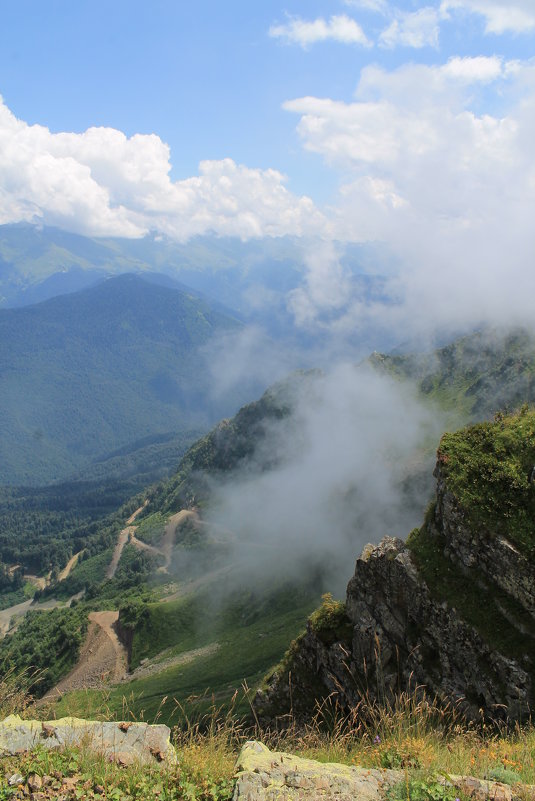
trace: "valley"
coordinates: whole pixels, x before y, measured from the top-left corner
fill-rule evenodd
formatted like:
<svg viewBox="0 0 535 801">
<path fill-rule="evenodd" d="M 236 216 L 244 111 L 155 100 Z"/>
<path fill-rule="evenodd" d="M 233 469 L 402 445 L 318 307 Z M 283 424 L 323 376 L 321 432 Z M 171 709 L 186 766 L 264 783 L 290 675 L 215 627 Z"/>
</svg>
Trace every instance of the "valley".
<svg viewBox="0 0 535 801">
<path fill-rule="evenodd" d="M 0 612 L 4 637 L 0 645 L 0 659 L 22 667 L 30 660 L 45 672 L 41 703 L 52 704 L 56 714 L 93 714 L 103 703 L 112 714 L 119 714 L 126 694 L 132 714 L 160 714 L 170 722 L 181 720 L 180 706 L 189 696 L 199 696 L 200 709 L 206 708 L 212 694 L 224 705 L 242 685 L 255 689 L 298 636 L 323 593 L 331 591 L 333 576 L 342 572 L 347 559 L 359 555 L 354 541 L 338 554 L 331 552 L 329 559 L 313 558 L 306 541 L 296 551 L 296 540 L 283 563 L 279 556 L 285 536 L 289 546 L 295 511 L 288 510 L 286 521 L 280 514 L 286 504 L 280 489 L 272 496 L 272 515 L 283 528 L 269 543 L 248 533 L 249 510 L 244 500 L 241 522 L 228 512 L 227 488 L 244 481 L 246 493 L 256 492 L 254 484 L 286 472 L 297 452 L 285 433 L 287 420 L 295 423 L 330 379 L 319 371 L 296 374 L 268 390 L 259 400 L 242 408 L 234 419 L 224 421 L 189 449 L 172 478 L 146 489 L 114 512 L 102 515 L 95 529 L 81 528 L 54 573 L 28 579 L 41 582 L 34 602 L 31 597 Z M 404 369 L 409 360 L 395 359 L 396 381 L 413 386 L 416 373 L 423 404 L 436 404 L 446 415 L 471 417 L 460 398 L 470 397 L 473 415 L 478 416 L 481 400 L 488 397 L 489 380 L 494 381 L 504 407 L 521 397 L 532 400 L 524 369 L 530 369 L 535 352 L 527 335 L 515 333 L 508 339 L 489 340 L 486 361 L 475 374 L 472 355 L 481 350 L 476 337 L 461 340 L 449 347 L 448 372 L 442 371 L 440 382 L 426 378 L 426 365 Z M 398 507 L 421 518 L 430 494 L 421 472 L 432 469 L 433 443 L 410 446 L 400 462 Z M 25 653 L 34 625 L 53 608 L 56 614 L 47 643 L 66 626 L 72 628 L 72 644 L 58 661 L 47 651 Z M 372 370 L 392 372 L 388 358 L 373 354 Z M 345 507 L 354 524 L 352 494 L 338 500 L 338 518 Z M 512 382 L 501 366 L 514 360 L 521 382 Z M 242 697 L 240 712 L 246 713 L 251 695 Z M 443 351 L 428 361 L 435 369 Z M 398 520 L 399 537 L 407 536 Z M 390 454 L 383 469 L 391 470 Z M 456 399 L 448 408 L 447 397 Z"/>
<path fill-rule="evenodd" d="M 288 665 L 288 646 L 298 661 L 294 671 L 312 699 L 319 679 L 310 680 L 294 643 L 319 639 L 314 620 L 331 620 L 335 633 L 322 623 L 323 648 L 348 628 L 342 601 L 320 603 L 324 593 L 343 599 L 353 561 L 386 534 L 402 542 L 421 522 L 434 491 L 432 472 L 441 433 L 535 403 L 535 342 L 528 330 L 483 328 L 427 352 L 365 353 L 349 363 L 294 370 L 251 397 L 255 381 L 247 378 L 236 393 L 210 386 L 216 366 L 205 361 L 215 339 L 233 346 L 247 329 L 241 292 L 270 277 L 272 290 L 291 291 L 300 268 L 281 276 L 297 253 L 291 241 L 274 243 L 262 258 L 253 245 L 242 245 L 243 263 L 207 283 L 221 288 L 216 302 L 203 295 L 195 248 L 153 243 L 146 251 L 167 269 L 186 257 L 180 274 L 197 288 L 154 273 L 154 264 L 128 255 L 125 243 L 93 242 L 47 230 L 37 236 L 32 253 L 43 253 L 39 266 L 30 254 L 25 288 L 19 287 L 17 307 L 1 309 L 3 400 L 0 440 L 4 486 L 0 490 L 0 564 L 4 582 L 0 590 L 0 670 L 39 670 L 34 689 L 38 703 L 60 714 L 120 714 L 127 696 L 131 715 L 158 715 L 169 723 L 183 721 L 188 697 L 198 711 L 208 709 L 212 697 L 225 707 L 240 690 L 239 714 L 248 717 L 257 689 L 256 714 L 272 714 L 261 699 L 266 692 L 272 709 L 285 709 L 277 665 Z M 74 265 L 61 278 L 47 271 L 61 239 Z M 13 255 L 25 240 L 21 231 L 0 230 Z M 289 332 L 280 320 L 270 331 L 287 344 Z M 220 259 L 229 243 L 210 244 Z M 52 296 L 36 304 L 30 301 L 50 289 Z M 98 261 L 83 260 L 94 245 Z M 381 285 L 368 284 L 369 302 Z M 315 346 L 312 338 L 306 346 L 311 359 Z M 292 358 L 303 357 L 303 340 Z M 121 259 L 108 261 L 113 250 Z M 295 688 L 295 710 L 301 693 Z"/>
</svg>

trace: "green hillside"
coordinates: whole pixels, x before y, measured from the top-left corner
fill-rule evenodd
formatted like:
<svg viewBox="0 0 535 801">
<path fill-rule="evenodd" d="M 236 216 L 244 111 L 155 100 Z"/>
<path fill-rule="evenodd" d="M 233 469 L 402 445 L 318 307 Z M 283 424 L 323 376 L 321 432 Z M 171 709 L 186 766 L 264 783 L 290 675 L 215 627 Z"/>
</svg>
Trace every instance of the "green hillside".
<svg viewBox="0 0 535 801">
<path fill-rule="evenodd" d="M 271 422 L 284 419 L 291 413 L 298 393 L 311 386 L 321 372 L 312 370 L 307 372 L 298 371 L 269 388 L 259 400 L 246 405 L 231 419 L 225 419 L 210 432 L 199 440 L 189 449 L 180 462 L 174 475 L 160 485 L 151 496 L 151 501 L 147 513 L 157 510 L 167 513 L 194 504 L 204 506 L 209 500 L 210 495 L 209 478 L 232 479 L 232 471 L 237 469 L 248 458 L 253 457 L 266 435 L 266 426 Z M 256 469 L 271 469 L 276 466 L 272 461 L 259 464 L 257 455 Z"/>
<path fill-rule="evenodd" d="M 430 353 L 402 355 L 373 353 L 369 361 L 375 368 L 397 377 L 415 382 L 423 396 L 440 403 L 443 408 L 457 414 L 457 425 L 470 420 L 480 420 L 488 418 L 498 411 L 513 410 L 525 402 L 535 402 L 535 341 L 532 334 L 522 329 L 514 330 L 484 329 L 459 339 Z"/>
<path fill-rule="evenodd" d="M 109 503 L 99 503 L 98 485 L 88 484 L 85 496 L 72 496 L 80 511 L 61 505 L 50 489 L 36 497 L 32 516 L 23 516 L 18 530 L 19 551 L 8 550 L 9 535 L 2 543 L 5 565 L 19 561 L 45 570 L 38 553 L 44 550 L 48 530 L 53 533 L 50 551 L 58 568 L 71 553 L 87 549 L 67 579 L 40 592 L 40 600 L 67 599 L 85 590 L 80 610 L 121 609 L 121 621 L 130 631 L 131 668 L 137 670 L 130 683 L 106 690 L 68 693 L 58 708 L 58 714 L 69 711 L 84 713 L 104 704 L 119 715 L 125 694 L 134 713 L 156 714 L 164 695 L 183 701 L 187 695 L 213 691 L 223 703 L 244 680 L 256 685 L 298 633 L 326 585 L 322 566 L 314 563 L 312 552 L 293 587 L 284 582 L 279 570 L 279 585 L 273 586 L 273 573 L 262 568 L 281 559 L 268 541 L 253 553 L 232 539 L 232 533 L 208 525 L 212 483 L 231 482 L 245 467 L 261 474 L 279 467 L 277 449 L 263 447 L 274 434 L 274 425 L 288 426 L 297 399 L 314 394 L 323 375 L 318 371 L 298 372 L 270 388 L 259 400 L 243 407 L 234 418 L 224 420 L 188 449 L 171 477 L 136 497 L 115 516 Z M 517 332 L 484 346 L 481 334 L 460 340 L 428 357 L 372 356 L 372 364 L 405 380 L 417 381 L 420 391 L 465 422 L 503 396 L 507 403 L 529 399 L 532 353 L 529 336 Z M 472 434 L 446 435 L 440 449 L 447 456 L 452 483 L 460 475 L 463 488 L 475 486 L 471 471 L 487 477 L 486 496 L 479 486 L 472 503 L 462 501 L 479 515 L 494 515 L 493 498 L 512 496 L 519 475 L 519 493 L 526 492 L 527 471 L 533 457 L 531 412 L 513 426 L 506 420 L 474 427 Z M 148 503 L 136 519 L 136 539 L 150 549 L 141 552 L 130 543 L 125 547 L 116 575 L 110 579 L 105 576 L 115 540 L 128 517 L 146 499 Z M 167 572 L 163 569 L 162 544 L 167 520 L 180 509 L 193 507 L 197 509 L 178 528 Z M 26 496 L 13 490 L 4 502 L 6 524 L 9 504 L 15 517 Z M 517 544 L 528 547 L 529 520 L 519 519 Z M 422 459 L 418 456 L 405 478 L 408 487 L 419 475 Z M 165 713 L 169 720 L 180 716 L 179 707 L 169 700 Z M 23 640 L 13 639 L 14 654 L 25 654 Z M 493 431 L 491 451 L 485 444 L 486 431 Z M 39 523 L 40 504 L 51 508 Z M 515 460 L 520 438 L 522 455 L 520 466 Z M 486 395 L 492 378 L 494 400 Z M 34 536 L 28 533 L 35 521 L 39 524 Z M 110 497 L 121 490 L 110 483 Z M 9 655 L 10 647 L 7 641 L 0 650 Z M 129 448 L 117 452 L 119 463 Z M 53 626 L 64 625 L 61 613 Z M 50 676 L 59 666 L 52 660 Z M 473 363 L 478 351 L 480 370 Z"/>
<path fill-rule="evenodd" d="M 240 323 L 216 311 L 193 294 L 151 283 L 130 274 L 107 280 L 93 288 L 20 309 L 0 310 L 0 371 L 2 386 L 0 397 L 0 483 L 43 483 L 59 479 L 91 464 L 95 459 L 134 442 L 174 431 L 182 436 L 193 429 L 205 428 L 228 411 L 211 398 L 200 350 L 214 335 L 237 330 Z"/>
</svg>

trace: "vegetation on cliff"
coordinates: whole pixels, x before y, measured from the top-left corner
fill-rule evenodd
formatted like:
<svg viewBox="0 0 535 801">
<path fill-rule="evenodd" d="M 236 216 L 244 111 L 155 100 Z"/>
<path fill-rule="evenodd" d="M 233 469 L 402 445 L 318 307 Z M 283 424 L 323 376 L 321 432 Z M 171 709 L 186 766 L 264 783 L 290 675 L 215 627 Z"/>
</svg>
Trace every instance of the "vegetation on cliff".
<svg viewBox="0 0 535 801">
<path fill-rule="evenodd" d="M 492 536 L 500 534 L 508 538 L 530 558 L 535 554 L 535 530 L 533 524 L 535 517 L 535 413 L 526 405 L 518 413 L 508 416 L 499 413 L 493 422 L 480 423 L 442 437 L 438 451 L 438 459 L 448 487 L 466 513 L 472 526 L 482 527 Z"/>
</svg>

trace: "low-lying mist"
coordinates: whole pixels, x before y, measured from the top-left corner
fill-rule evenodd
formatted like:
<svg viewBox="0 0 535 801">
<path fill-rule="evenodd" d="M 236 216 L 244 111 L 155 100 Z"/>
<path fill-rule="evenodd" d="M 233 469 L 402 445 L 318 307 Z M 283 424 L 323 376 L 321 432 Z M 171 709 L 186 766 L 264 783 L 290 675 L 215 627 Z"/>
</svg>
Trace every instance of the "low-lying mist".
<svg viewBox="0 0 535 801">
<path fill-rule="evenodd" d="M 435 449 L 442 429 L 440 416 L 423 405 L 412 388 L 375 372 L 367 365 L 342 364 L 325 373 L 317 373 L 292 387 L 292 411 L 287 417 L 266 424 L 265 437 L 259 442 L 252 457 L 222 481 L 212 480 L 210 505 L 206 517 L 217 537 L 227 539 L 233 547 L 233 560 L 241 565 L 256 583 L 271 582 L 276 578 L 301 578 L 319 569 L 326 588 L 341 595 L 364 544 L 378 541 L 386 534 L 405 537 L 420 521 L 432 491 L 432 470 Z"/>
</svg>

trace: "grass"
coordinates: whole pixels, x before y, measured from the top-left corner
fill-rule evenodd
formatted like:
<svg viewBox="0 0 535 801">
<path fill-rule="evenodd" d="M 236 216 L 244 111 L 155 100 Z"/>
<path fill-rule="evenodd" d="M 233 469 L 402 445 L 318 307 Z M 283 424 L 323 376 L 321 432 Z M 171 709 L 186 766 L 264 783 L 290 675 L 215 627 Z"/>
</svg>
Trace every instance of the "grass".
<svg viewBox="0 0 535 801">
<path fill-rule="evenodd" d="M 535 783 L 535 731 L 532 726 L 507 731 L 489 727 L 466 726 L 455 707 L 438 706 L 420 690 L 402 694 L 387 704 L 363 702 L 348 715 L 341 715 L 331 698 L 316 708 L 316 714 L 306 726 L 291 720 L 283 731 L 268 730 L 247 722 L 238 713 L 242 700 L 236 694 L 229 707 L 221 708 L 214 701 L 204 713 L 193 700 L 180 706 L 181 725 L 173 730 L 173 740 L 180 754 L 179 767 L 163 768 L 157 766 L 121 768 L 97 756 L 75 749 L 59 753 L 41 751 L 0 759 L 0 799 L 8 798 L 5 777 L 19 772 L 23 787 L 32 774 L 49 777 L 57 794 L 44 797 L 56 798 L 70 776 L 78 793 L 69 797 L 88 798 L 101 797 L 126 801 L 137 799 L 189 799 L 193 801 L 225 801 L 232 796 L 235 765 L 240 748 L 247 739 L 261 739 L 272 751 L 281 751 L 324 762 L 337 762 L 369 768 L 392 768 L 402 771 L 403 780 L 390 796 L 390 801 L 443 801 L 464 796 L 442 787 L 441 776 L 470 775 L 485 779 L 530 785 Z M 515 793 L 521 798 L 529 798 L 529 791 L 516 788 Z"/>
<path fill-rule="evenodd" d="M 166 522 L 166 518 L 158 511 L 146 517 L 140 519 L 135 532 L 136 538 L 150 545 L 155 546 L 159 545 L 164 533 Z"/>
<path fill-rule="evenodd" d="M 0 610 L 6 609 L 17 604 L 21 603 L 34 596 L 35 592 L 35 587 L 31 582 L 27 581 L 23 585 L 23 586 L 14 591 L 5 592 L 0 594 Z"/>
<path fill-rule="evenodd" d="M 53 712 L 58 716 L 73 714 L 83 716 L 89 707 L 91 714 L 107 714 L 120 718 L 127 712 L 135 718 L 151 721 L 158 715 L 163 722 L 175 724 L 183 719 L 180 705 L 189 697 L 195 697 L 197 711 L 206 711 L 211 705 L 213 695 L 221 704 L 229 703 L 244 681 L 253 686 L 259 684 L 267 670 L 280 660 L 289 643 L 299 632 L 318 601 L 316 593 L 308 587 L 283 586 L 268 595 L 251 591 L 240 591 L 225 597 L 201 594 L 166 603 L 147 603 L 139 626 L 135 630 L 132 647 L 132 666 L 137 666 L 144 657 L 156 662 L 160 658 L 186 658 L 182 663 L 171 665 L 159 673 L 138 678 L 105 691 L 93 690 L 76 691 L 66 694 L 57 704 Z M 190 650 L 204 648 L 203 652 L 189 659 Z M 246 700 L 240 699 L 240 713 L 246 713 Z"/>
</svg>

